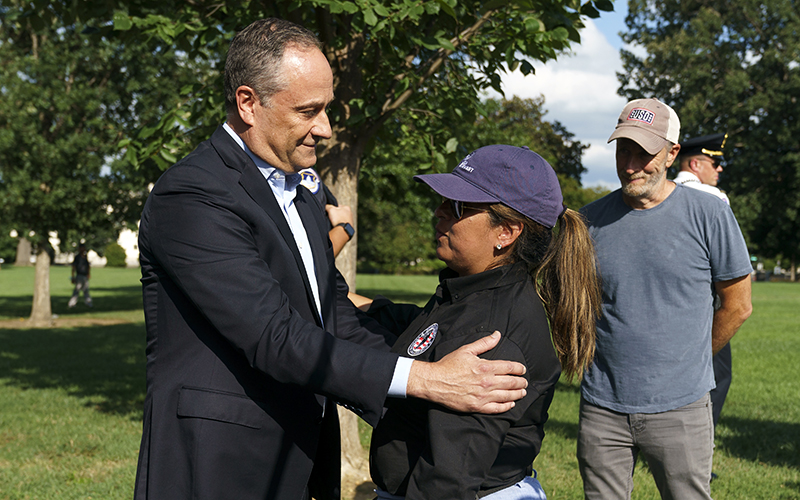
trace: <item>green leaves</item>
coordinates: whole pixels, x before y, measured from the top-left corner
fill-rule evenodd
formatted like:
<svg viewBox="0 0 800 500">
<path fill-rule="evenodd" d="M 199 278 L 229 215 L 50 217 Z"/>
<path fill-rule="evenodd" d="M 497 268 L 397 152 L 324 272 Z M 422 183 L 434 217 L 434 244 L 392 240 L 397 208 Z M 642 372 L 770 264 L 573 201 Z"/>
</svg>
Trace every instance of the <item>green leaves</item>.
<svg viewBox="0 0 800 500">
<path fill-rule="evenodd" d="M 126 31 L 130 29 L 133 25 L 133 22 L 130 18 L 125 12 L 118 11 L 113 14 L 113 24 L 115 30 Z"/>
<path fill-rule="evenodd" d="M 581 6 L 580 10 L 582 14 L 587 16 L 591 18 L 597 18 L 601 15 L 599 11 L 611 12 L 615 9 L 611 0 L 590 0 Z"/>
<path fill-rule="evenodd" d="M 526 17 L 524 20 L 525 29 L 529 34 L 533 35 L 545 29 L 544 24 L 538 19 L 534 17 Z"/>
<path fill-rule="evenodd" d="M 183 141 L 176 145 L 157 124 L 169 108 L 179 109 L 177 87 L 193 89 L 199 78 L 188 79 L 186 61 L 171 48 L 158 44 L 161 39 L 173 40 L 187 30 L 165 16 L 135 16 L 124 10 L 89 2 L 54 2 L 40 12 L 10 10 L 4 13 L 20 19 L 40 18 L 44 23 L 1 23 L 2 42 L 0 48 L 0 127 L 0 217 L 9 224 L 44 235 L 55 230 L 59 235 L 106 234 L 115 238 L 121 225 L 138 221 L 147 183 L 155 179 L 158 162 L 143 154 L 152 143 L 152 152 L 166 168 L 186 147 Z M 190 125 L 186 108 L 175 115 L 174 123 L 185 131 Z M 157 34 L 156 25 L 164 26 L 160 36 L 141 36 L 143 28 Z M 98 13 L 106 16 L 99 20 L 88 18 Z M 36 57 L 32 57 L 31 44 L 36 45 Z"/>
<path fill-rule="evenodd" d="M 581 6 L 581 14 L 585 15 L 591 18 L 598 18 L 600 14 L 593 4 L 590 1 Z"/>
<path fill-rule="evenodd" d="M 378 21 L 377 17 L 374 11 L 370 9 L 368 9 L 364 11 L 363 12 L 365 23 L 371 26 L 374 26 Z"/>
<path fill-rule="evenodd" d="M 317 0 L 314 2 L 316 5 L 325 6 L 331 14 L 339 14 L 344 13 L 353 14 L 359 11 L 359 7 L 354 3 L 350 1 L 326 0 Z"/>
<path fill-rule="evenodd" d="M 607 12 L 611 12 L 615 9 L 611 0 L 595 0 L 594 3 L 595 6 L 598 10 Z"/>
<path fill-rule="evenodd" d="M 452 0 L 449 2 L 446 0 L 436 0 L 441 10 L 454 19 L 457 19 L 457 15 L 454 9 L 455 5 L 457 4 L 457 0 Z"/>
</svg>

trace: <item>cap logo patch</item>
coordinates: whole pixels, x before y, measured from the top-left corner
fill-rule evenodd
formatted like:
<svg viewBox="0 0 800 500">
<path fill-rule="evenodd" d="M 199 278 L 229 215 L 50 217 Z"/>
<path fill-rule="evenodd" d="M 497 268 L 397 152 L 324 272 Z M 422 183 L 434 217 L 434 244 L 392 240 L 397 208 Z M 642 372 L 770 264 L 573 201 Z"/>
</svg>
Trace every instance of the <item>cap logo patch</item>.
<svg viewBox="0 0 800 500">
<path fill-rule="evenodd" d="M 468 172 L 473 172 L 474 168 L 468 165 L 468 161 L 474 153 L 470 153 L 460 162 L 456 168 L 465 170 Z"/>
<path fill-rule="evenodd" d="M 321 186 L 319 177 L 313 169 L 307 169 L 300 172 L 301 180 L 300 184 L 308 189 L 311 193 L 315 194 L 319 191 Z"/>
<path fill-rule="evenodd" d="M 417 356 L 425 352 L 431 346 L 435 339 L 439 328 L 438 323 L 434 323 L 428 327 L 414 339 L 414 340 L 408 347 L 407 351 L 410 356 Z"/>
<path fill-rule="evenodd" d="M 637 121 L 645 123 L 652 125 L 655 119 L 655 115 L 652 111 L 642 108 L 633 108 L 630 112 L 627 118 L 628 121 Z"/>
</svg>

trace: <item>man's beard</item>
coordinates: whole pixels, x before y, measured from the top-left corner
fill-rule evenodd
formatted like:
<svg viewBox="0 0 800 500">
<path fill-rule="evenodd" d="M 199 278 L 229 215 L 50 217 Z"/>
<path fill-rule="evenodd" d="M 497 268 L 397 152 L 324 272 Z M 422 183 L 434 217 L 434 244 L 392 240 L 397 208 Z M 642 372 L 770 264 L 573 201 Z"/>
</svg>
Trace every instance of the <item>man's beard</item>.
<svg viewBox="0 0 800 500">
<path fill-rule="evenodd" d="M 622 191 L 624 195 L 630 198 L 648 198 L 653 196 L 655 190 L 666 174 L 666 157 L 663 163 L 657 171 L 649 175 L 643 171 L 634 174 L 627 178 L 628 183 L 623 183 Z M 645 179 L 644 183 L 631 184 L 630 181 L 637 179 Z"/>
</svg>

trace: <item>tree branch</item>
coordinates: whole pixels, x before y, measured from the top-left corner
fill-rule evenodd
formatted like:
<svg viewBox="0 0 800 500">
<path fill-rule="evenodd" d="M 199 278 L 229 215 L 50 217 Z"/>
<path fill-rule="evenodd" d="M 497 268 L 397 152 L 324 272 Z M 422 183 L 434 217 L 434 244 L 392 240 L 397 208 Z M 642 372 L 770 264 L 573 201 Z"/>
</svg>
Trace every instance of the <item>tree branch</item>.
<svg viewBox="0 0 800 500">
<path fill-rule="evenodd" d="M 454 51 L 449 49 L 440 48 L 437 52 L 435 57 L 428 61 L 425 65 L 429 65 L 428 69 L 417 81 L 414 86 L 406 90 L 393 101 L 389 97 L 381 108 L 381 114 L 391 114 L 403 105 L 423 83 L 439 70 L 444 62 Z M 480 29 L 498 10 L 494 9 L 488 11 L 470 27 L 466 29 L 458 36 L 449 41 L 457 48 L 465 44 L 471 37 L 477 33 Z M 380 121 L 384 121 L 382 115 Z"/>
</svg>

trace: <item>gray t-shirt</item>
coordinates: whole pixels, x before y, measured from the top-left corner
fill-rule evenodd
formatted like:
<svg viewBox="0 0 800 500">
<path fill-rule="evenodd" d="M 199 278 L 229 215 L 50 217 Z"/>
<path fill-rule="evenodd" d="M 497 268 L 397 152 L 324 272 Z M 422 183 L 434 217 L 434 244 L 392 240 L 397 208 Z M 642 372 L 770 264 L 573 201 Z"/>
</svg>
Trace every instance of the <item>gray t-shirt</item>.
<svg viewBox="0 0 800 500">
<path fill-rule="evenodd" d="M 713 315 L 712 283 L 748 275 L 752 270 L 745 242 L 730 207 L 718 198 L 678 185 L 666 200 L 649 210 L 634 210 L 624 203 L 620 189 L 582 208 L 595 244 L 603 291 L 603 315 L 597 325 L 597 346 L 595 360 L 586 373 L 582 385 L 582 395 L 589 403 L 623 413 L 656 413 L 675 409 L 697 400 L 714 387 L 712 364 L 711 332 Z"/>
</svg>

